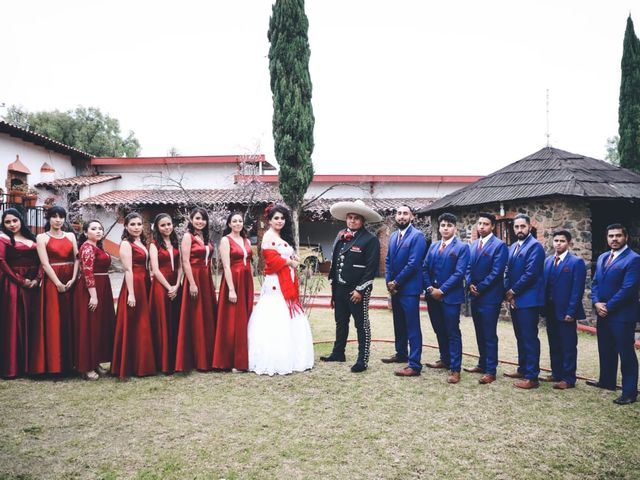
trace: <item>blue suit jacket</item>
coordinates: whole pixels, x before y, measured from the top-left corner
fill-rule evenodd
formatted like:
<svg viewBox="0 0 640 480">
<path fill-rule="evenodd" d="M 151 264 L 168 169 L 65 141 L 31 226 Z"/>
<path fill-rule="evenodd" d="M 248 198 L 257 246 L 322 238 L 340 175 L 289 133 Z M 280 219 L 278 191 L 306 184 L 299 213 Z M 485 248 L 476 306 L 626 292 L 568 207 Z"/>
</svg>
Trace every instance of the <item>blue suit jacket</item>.
<svg viewBox="0 0 640 480">
<path fill-rule="evenodd" d="M 609 267 L 605 266 L 611 251 L 604 252 L 597 260 L 595 273 L 592 283 L 592 303 L 605 302 L 607 307 L 608 313 L 606 320 L 613 322 L 638 322 L 639 312 L 638 302 L 640 285 L 640 255 L 628 248 L 618 256 Z"/>
<path fill-rule="evenodd" d="M 582 302 L 585 287 L 586 273 L 586 266 L 584 260 L 568 252 L 563 261 L 559 263 L 557 267 L 554 267 L 555 255 L 550 256 L 545 259 L 544 269 L 545 293 L 551 284 L 553 286 L 549 293 L 554 306 L 552 317 L 546 319 L 561 321 L 568 315 L 577 320 L 586 318 Z M 549 311 L 545 313 L 549 316 Z"/>
<path fill-rule="evenodd" d="M 518 252 L 514 255 L 517 243 L 512 244 L 509 250 L 509 257 L 505 274 L 504 284 L 505 290 L 511 289 L 515 294 L 515 302 L 517 308 L 526 308 L 539 307 L 544 305 L 544 277 L 543 273 L 545 254 L 542 246 L 533 236 L 529 235 L 525 240 Z"/>
<path fill-rule="evenodd" d="M 493 235 L 478 253 L 478 244 L 480 239 L 473 242 L 470 248 L 470 259 L 468 268 L 466 274 L 466 280 L 468 285 L 475 285 L 480 293 L 478 297 L 470 296 L 472 302 L 478 305 L 493 305 L 501 303 L 504 298 L 504 273 L 508 257 L 508 249 L 505 243 Z"/>
<path fill-rule="evenodd" d="M 421 268 L 426 251 L 426 241 L 422 232 L 410 225 L 406 230 L 399 245 L 398 244 L 398 238 L 399 232 L 397 231 L 392 234 L 389 241 L 387 253 L 385 260 L 385 274 L 386 282 L 395 281 L 398 285 L 398 295 L 419 295 L 423 292 L 422 283 L 422 273 Z"/>
<path fill-rule="evenodd" d="M 444 294 L 444 303 L 454 305 L 464 303 L 464 278 L 467 268 L 470 254 L 468 244 L 461 241 L 455 236 L 451 242 L 440 255 L 438 253 L 442 240 L 438 241 L 431 245 L 425 259 L 423 266 L 423 287 L 426 291 L 429 287 L 439 288 Z"/>
</svg>

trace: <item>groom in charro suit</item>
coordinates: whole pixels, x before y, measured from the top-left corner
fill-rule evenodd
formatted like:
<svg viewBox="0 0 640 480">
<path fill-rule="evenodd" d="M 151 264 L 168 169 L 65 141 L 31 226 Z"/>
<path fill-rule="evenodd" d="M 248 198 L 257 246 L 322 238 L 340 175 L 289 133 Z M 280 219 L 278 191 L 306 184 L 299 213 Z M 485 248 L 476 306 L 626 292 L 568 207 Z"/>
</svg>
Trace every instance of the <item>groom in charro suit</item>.
<svg viewBox="0 0 640 480">
<path fill-rule="evenodd" d="M 410 207 L 403 204 L 397 208 L 395 218 L 397 229 L 390 237 L 385 263 L 386 270 L 385 278 L 392 305 L 395 342 L 395 355 L 381 360 L 385 363 L 409 363 L 406 367 L 396 370 L 395 375 L 400 376 L 417 376 L 421 374 L 422 331 L 421 333 L 419 301 L 422 290 L 422 264 L 426 251 L 426 241 L 422 232 L 413 227 L 412 223 L 414 216 Z"/>
<path fill-rule="evenodd" d="M 379 267 L 380 246 L 378 239 L 364 228 L 365 222 L 378 222 L 382 219 L 379 214 L 367 206 L 360 199 L 353 202 L 338 202 L 330 208 L 331 215 L 335 218 L 346 221 L 346 229 L 340 231 L 334 244 L 329 280 L 332 287 L 331 305 L 334 310 L 336 326 L 336 338 L 331 355 L 319 357 L 322 362 L 344 362 L 350 317 L 353 316 L 358 338 L 358 355 L 356 363 L 350 368 L 353 373 L 364 372 L 368 366 L 371 338 L 369 316 L 369 301 L 375 275 Z"/>
</svg>

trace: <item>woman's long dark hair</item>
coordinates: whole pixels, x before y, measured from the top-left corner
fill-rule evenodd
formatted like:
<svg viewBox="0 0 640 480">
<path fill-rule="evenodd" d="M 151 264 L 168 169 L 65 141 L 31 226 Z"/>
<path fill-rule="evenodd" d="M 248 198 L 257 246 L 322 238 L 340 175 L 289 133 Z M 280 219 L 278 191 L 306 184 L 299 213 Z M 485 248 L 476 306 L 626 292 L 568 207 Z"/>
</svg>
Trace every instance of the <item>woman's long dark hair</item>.
<svg viewBox="0 0 640 480">
<path fill-rule="evenodd" d="M 100 221 L 96 219 L 91 219 L 85 222 L 84 221 L 82 228 L 82 232 L 79 237 L 78 242 L 78 248 L 87 241 L 87 236 L 86 234 L 91 223 L 97 223 L 101 225 L 103 229 L 103 236 L 104 234 L 104 227 Z M 96 243 L 97 247 L 104 250 L 103 245 L 104 235 L 102 239 Z"/>
<path fill-rule="evenodd" d="M 292 221 L 290 212 L 285 206 L 277 205 L 271 208 L 267 216 L 270 221 L 276 213 L 281 213 L 285 220 L 285 224 L 280 233 L 280 237 L 291 245 L 295 249 L 296 247 L 293 236 Z"/>
<path fill-rule="evenodd" d="M 208 214 L 204 208 L 196 207 L 190 212 L 188 225 L 187 226 L 188 231 L 194 236 L 196 230 L 191 221 L 198 212 L 206 222 L 206 226 L 202 229 L 202 233 L 203 239 L 205 245 L 209 244 L 210 240 L 210 222 Z"/>
<path fill-rule="evenodd" d="M 71 231 L 70 226 L 67 221 L 67 212 L 63 207 L 59 206 L 54 206 L 45 211 L 45 217 L 46 221 L 44 227 L 44 231 L 47 232 L 49 231 L 51 227 L 50 223 L 50 219 L 55 216 L 59 216 L 65 220 L 62 227 L 62 231 L 66 231 L 67 232 Z"/>
<path fill-rule="evenodd" d="M 36 237 L 31 231 L 25 223 L 23 216 L 17 209 L 13 208 L 8 208 L 2 213 L 0 226 L 0 230 L 8 236 L 10 240 L 12 245 L 15 246 L 15 241 L 14 234 L 4 227 L 4 222 L 7 215 L 12 215 L 16 217 L 20 222 L 20 233 L 26 238 L 33 241 L 36 241 Z"/>
<path fill-rule="evenodd" d="M 129 224 L 131 220 L 135 218 L 140 218 L 142 222 L 143 220 L 142 216 L 138 212 L 131 212 L 125 217 L 124 222 L 124 229 L 120 239 L 126 240 L 132 243 L 134 242 L 134 238 L 130 235 L 127 229 L 127 225 Z M 146 239 L 144 233 L 145 232 L 141 232 L 140 237 L 140 241 L 146 246 Z"/>
<path fill-rule="evenodd" d="M 243 221 L 243 227 L 241 231 L 240 230 L 240 234 L 243 238 L 247 238 L 247 233 L 245 228 L 244 227 L 244 216 L 242 212 L 238 211 L 233 211 L 235 212 L 230 213 L 226 220 L 226 226 L 224 230 L 222 235 L 225 236 L 231 233 L 232 231 L 230 224 L 233 217 L 237 215 L 241 217 Z"/>
<path fill-rule="evenodd" d="M 161 213 L 155 216 L 152 229 L 152 234 L 153 238 L 157 245 L 161 248 L 167 249 L 164 239 L 162 235 L 159 230 L 159 222 L 164 218 L 168 218 L 173 222 L 170 215 L 166 213 Z M 169 237 L 171 245 L 175 248 L 179 248 L 179 243 L 177 235 L 174 228 L 171 233 Z"/>
</svg>

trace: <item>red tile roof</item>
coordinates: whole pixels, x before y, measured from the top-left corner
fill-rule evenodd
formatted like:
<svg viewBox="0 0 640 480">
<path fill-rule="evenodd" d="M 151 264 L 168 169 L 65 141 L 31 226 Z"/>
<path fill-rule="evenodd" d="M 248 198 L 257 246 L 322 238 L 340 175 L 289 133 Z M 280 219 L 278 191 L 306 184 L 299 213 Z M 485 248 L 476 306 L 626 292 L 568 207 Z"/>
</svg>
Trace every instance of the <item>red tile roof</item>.
<svg viewBox="0 0 640 480">
<path fill-rule="evenodd" d="M 155 157 L 104 157 L 94 158 L 90 161 L 92 166 L 114 165 L 157 165 L 180 164 L 213 164 L 226 163 L 239 164 L 244 162 L 253 164 L 258 163 L 262 163 L 265 170 L 273 170 L 276 168 L 265 160 L 265 155 L 253 155 L 248 157 L 241 155 L 220 155 L 198 156 Z"/>
<path fill-rule="evenodd" d="M 127 205 L 133 207 L 153 206 L 163 205 L 181 207 L 198 204 L 203 205 L 232 205 L 265 204 L 269 202 L 283 202 L 278 190 L 269 185 L 258 184 L 254 188 L 250 187 L 230 189 L 200 189 L 188 190 L 166 189 L 131 190 L 118 190 L 91 197 L 74 203 L 78 206 L 120 206 Z M 387 214 L 392 213 L 398 205 L 406 204 L 415 209 L 424 208 L 436 199 L 430 198 L 363 198 L 363 202 L 380 213 Z M 339 201 L 352 200 L 354 198 L 320 198 L 304 208 L 305 213 L 314 217 L 323 217 L 328 218 L 330 206 Z"/>
<path fill-rule="evenodd" d="M 312 182 L 317 183 L 369 183 L 373 182 L 406 183 L 471 183 L 479 180 L 483 178 L 482 176 L 472 175 L 343 175 L 339 174 L 323 175 L 316 174 L 313 178 Z M 259 181 L 267 183 L 278 183 L 278 175 L 258 175 L 254 177 L 239 175 L 235 175 L 235 182 L 244 181 L 254 178 Z"/>
<path fill-rule="evenodd" d="M 91 155 L 78 149 L 64 144 L 45 136 L 4 121 L 0 121 L 0 133 L 5 133 L 13 137 L 19 138 L 23 140 L 69 156 L 73 158 L 79 158 L 87 160 L 93 157 Z"/>
<path fill-rule="evenodd" d="M 93 175 L 89 176 L 78 176 L 58 179 L 50 181 L 41 182 L 35 185 L 36 187 L 41 188 L 54 189 L 69 187 L 78 187 L 89 186 L 121 178 L 121 175 Z"/>
</svg>

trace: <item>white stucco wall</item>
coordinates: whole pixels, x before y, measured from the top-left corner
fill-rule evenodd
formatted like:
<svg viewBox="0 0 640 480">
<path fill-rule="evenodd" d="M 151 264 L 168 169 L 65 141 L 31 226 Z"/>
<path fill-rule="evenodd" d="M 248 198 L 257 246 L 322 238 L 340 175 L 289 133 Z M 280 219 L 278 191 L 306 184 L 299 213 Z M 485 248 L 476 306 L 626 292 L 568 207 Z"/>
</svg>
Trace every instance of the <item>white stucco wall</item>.
<svg viewBox="0 0 640 480">
<path fill-rule="evenodd" d="M 151 165 L 101 165 L 97 167 L 100 173 L 109 174 L 120 174 L 123 178 L 113 182 L 109 182 L 109 190 L 128 190 L 176 186 L 172 180 L 176 181 L 182 178 L 182 187 L 189 189 L 207 189 L 230 188 L 234 186 L 234 176 L 237 172 L 237 164 L 185 164 L 177 166 Z"/>
<path fill-rule="evenodd" d="M 59 178 L 73 177 L 77 175 L 76 168 L 72 163 L 70 157 L 59 153 L 50 151 L 43 147 L 10 136 L 6 134 L 0 133 L 0 187 L 6 190 L 7 170 L 8 165 L 16 160 L 16 155 L 19 155 L 21 162 L 30 170 L 31 174 L 27 178 L 30 188 L 41 181 L 50 181 Z M 55 169 L 55 173 L 44 173 L 40 172 L 41 166 L 45 162 Z M 45 190 L 40 190 L 40 203 L 43 196 L 48 196 Z"/>
</svg>

